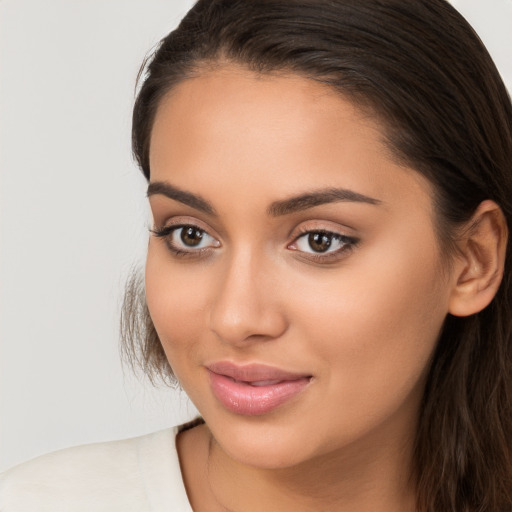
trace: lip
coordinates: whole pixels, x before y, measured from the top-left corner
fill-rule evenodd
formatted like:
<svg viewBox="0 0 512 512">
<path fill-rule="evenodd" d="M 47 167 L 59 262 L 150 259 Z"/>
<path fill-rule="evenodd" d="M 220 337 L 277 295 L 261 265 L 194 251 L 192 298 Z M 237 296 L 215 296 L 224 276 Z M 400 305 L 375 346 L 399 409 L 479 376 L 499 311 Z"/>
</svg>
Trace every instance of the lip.
<svg viewBox="0 0 512 512">
<path fill-rule="evenodd" d="M 312 376 L 308 374 L 301 374 L 261 364 L 237 365 L 230 362 L 224 361 L 210 364 L 206 366 L 209 373 L 211 389 L 213 393 L 226 409 L 237 414 L 250 416 L 266 414 L 288 401 L 297 395 L 309 385 Z"/>
</svg>

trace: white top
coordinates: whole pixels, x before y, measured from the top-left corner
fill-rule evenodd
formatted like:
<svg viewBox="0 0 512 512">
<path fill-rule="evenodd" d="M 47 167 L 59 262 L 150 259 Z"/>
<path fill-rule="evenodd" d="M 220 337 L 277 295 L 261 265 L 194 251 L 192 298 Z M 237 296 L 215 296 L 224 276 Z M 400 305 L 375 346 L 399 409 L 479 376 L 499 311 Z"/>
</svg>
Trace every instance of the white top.
<svg viewBox="0 0 512 512">
<path fill-rule="evenodd" d="M 131 439 L 80 446 L 48 454 L 17 466 L 0 475 L 0 512 L 193 512 L 187 497 L 182 477 L 175 443 L 178 427 Z"/>
</svg>

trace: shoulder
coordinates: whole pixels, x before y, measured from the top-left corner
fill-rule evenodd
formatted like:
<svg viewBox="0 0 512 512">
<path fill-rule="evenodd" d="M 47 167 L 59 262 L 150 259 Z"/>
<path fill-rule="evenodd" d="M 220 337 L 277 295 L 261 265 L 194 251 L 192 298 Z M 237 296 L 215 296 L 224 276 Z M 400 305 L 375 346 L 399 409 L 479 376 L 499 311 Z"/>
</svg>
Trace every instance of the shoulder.
<svg viewBox="0 0 512 512">
<path fill-rule="evenodd" d="M 45 455 L 15 467 L 0 475 L 0 511 L 5 512 L 47 512 L 85 512 L 159 510 L 154 504 L 160 500 L 173 497 L 162 498 L 168 479 L 182 485 L 175 443 L 177 429 L 173 428 L 130 439 L 74 447 Z"/>
</svg>

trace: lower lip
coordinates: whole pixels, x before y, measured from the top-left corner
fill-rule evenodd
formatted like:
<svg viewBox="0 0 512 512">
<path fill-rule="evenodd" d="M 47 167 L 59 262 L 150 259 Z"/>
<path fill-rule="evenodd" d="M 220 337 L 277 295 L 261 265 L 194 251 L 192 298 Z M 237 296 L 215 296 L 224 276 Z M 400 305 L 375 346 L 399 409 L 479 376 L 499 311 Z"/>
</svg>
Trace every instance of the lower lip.
<svg viewBox="0 0 512 512">
<path fill-rule="evenodd" d="M 210 371 L 210 384 L 213 392 L 216 397 L 229 411 L 242 415 L 252 416 L 265 414 L 273 410 L 291 399 L 302 391 L 310 383 L 310 378 L 306 377 L 295 380 L 282 381 L 278 383 L 264 386 L 255 386 L 247 383 L 236 381 L 228 377 L 214 373 Z"/>
</svg>

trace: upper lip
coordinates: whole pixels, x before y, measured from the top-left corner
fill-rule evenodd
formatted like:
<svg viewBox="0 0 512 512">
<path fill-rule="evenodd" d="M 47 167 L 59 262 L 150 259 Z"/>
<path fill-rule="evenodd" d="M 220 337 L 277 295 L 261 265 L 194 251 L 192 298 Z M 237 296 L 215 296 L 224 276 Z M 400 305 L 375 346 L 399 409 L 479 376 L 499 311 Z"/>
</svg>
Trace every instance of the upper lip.
<svg viewBox="0 0 512 512">
<path fill-rule="evenodd" d="M 312 377 L 308 374 L 292 372 L 274 367 L 261 364 L 256 364 L 238 365 L 228 361 L 221 361 L 206 365 L 207 369 L 214 373 L 226 376 L 238 381 L 250 382 L 267 381 L 288 381 Z"/>
</svg>

